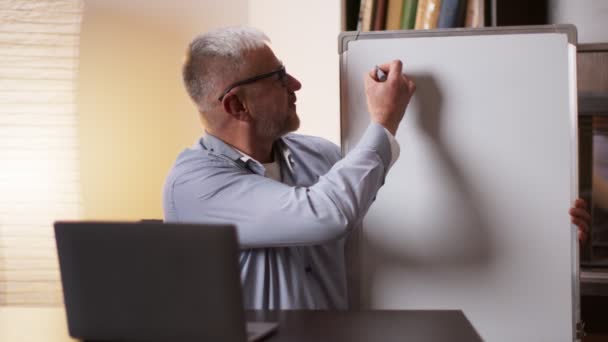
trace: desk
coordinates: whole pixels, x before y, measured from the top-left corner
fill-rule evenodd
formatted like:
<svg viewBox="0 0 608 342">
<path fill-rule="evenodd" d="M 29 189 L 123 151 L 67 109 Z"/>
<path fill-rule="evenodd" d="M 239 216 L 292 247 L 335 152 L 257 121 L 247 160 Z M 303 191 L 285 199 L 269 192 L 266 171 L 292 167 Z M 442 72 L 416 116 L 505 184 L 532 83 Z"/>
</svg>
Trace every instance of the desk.
<svg viewBox="0 0 608 342">
<path fill-rule="evenodd" d="M 327 341 L 338 342 L 342 341 L 357 342 L 377 341 L 390 342 L 417 341 L 421 342 L 428 341 L 483 341 L 462 312 L 458 310 L 424 311 L 410 310 L 351 311 L 287 311 L 263 312 L 247 311 L 247 319 L 251 321 L 267 320 L 280 322 L 278 330 L 275 334 L 268 337 L 264 342 L 282 342 Z"/>
<path fill-rule="evenodd" d="M 462 341 L 482 341 L 462 312 L 457 310 L 435 311 L 360 311 L 356 312 L 338 311 L 288 311 L 251 311 L 247 312 L 248 320 L 278 320 L 280 324 L 278 331 L 263 341 L 274 342 L 288 341 L 292 342 L 307 341 L 355 342 L 360 341 Z M 20 342 L 31 341 L 60 342 L 76 342 L 68 334 L 65 312 L 62 307 L 0 307 L 0 341 Z"/>
</svg>

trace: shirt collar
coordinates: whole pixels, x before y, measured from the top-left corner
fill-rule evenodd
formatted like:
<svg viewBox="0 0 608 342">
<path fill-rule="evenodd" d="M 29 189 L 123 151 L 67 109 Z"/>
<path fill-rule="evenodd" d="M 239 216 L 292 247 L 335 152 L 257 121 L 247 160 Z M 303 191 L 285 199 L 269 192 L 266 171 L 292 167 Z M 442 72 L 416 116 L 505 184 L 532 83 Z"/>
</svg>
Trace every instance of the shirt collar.
<svg viewBox="0 0 608 342">
<path fill-rule="evenodd" d="M 280 152 L 280 154 L 283 159 L 284 164 L 288 167 L 289 170 L 293 175 L 294 169 L 293 170 L 294 165 L 294 161 L 291 152 L 283 138 L 279 138 L 276 143 L 278 145 L 276 145 Z"/>
<path fill-rule="evenodd" d="M 260 162 L 242 153 L 237 149 L 226 143 L 217 137 L 207 132 L 199 139 L 199 144 L 203 149 L 208 151 L 212 154 L 220 155 L 244 167 L 257 174 L 264 175 L 265 173 L 265 168 Z M 280 153 L 278 153 L 283 160 L 284 164 L 288 166 L 289 170 L 293 173 L 293 159 L 290 151 L 283 139 L 284 138 L 278 138 L 273 147 L 279 149 Z"/>
</svg>

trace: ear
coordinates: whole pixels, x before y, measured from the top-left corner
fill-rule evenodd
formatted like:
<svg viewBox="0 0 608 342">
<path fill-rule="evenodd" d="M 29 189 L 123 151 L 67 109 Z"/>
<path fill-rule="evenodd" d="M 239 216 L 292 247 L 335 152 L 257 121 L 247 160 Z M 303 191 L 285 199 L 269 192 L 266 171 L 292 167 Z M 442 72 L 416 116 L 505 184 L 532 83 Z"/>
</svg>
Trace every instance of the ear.
<svg viewBox="0 0 608 342">
<path fill-rule="evenodd" d="M 222 100 L 222 104 L 224 111 L 235 119 L 241 121 L 251 121 L 251 117 L 247 108 L 245 104 L 241 100 L 235 93 L 230 92 L 226 94 Z"/>
</svg>

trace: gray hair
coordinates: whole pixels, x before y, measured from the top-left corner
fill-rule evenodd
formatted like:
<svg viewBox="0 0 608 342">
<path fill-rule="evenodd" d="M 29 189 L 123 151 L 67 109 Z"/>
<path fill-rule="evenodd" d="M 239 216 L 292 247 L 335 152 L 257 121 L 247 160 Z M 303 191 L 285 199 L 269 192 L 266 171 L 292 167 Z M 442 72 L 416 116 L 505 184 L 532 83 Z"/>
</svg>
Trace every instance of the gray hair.
<svg viewBox="0 0 608 342">
<path fill-rule="evenodd" d="M 222 89 L 218 89 L 221 83 L 222 76 L 240 69 L 243 61 L 244 54 L 248 51 L 262 47 L 271 40 L 264 33 L 254 28 L 246 26 L 235 26 L 213 30 L 198 36 L 190 43 L 182 71 L 183 80 L 187 91 L 191 98 L 198 106 L 200 111 L 205 111 L 216 101 Z"/>
</svg>

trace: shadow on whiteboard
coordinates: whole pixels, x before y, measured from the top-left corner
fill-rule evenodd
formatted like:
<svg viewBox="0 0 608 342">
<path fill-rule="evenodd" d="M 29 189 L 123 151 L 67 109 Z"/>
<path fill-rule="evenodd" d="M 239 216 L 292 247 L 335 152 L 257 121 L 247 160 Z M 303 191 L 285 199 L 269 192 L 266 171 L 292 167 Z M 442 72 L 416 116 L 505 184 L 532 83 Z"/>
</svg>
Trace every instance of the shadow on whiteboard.
<svg viewBox="0 0 608 342">
<path fill-rule="evenodd" d="M 474 175 L 468 173 L 465 162 L 459 158 L 458 146 L 446 137 L 452 132 L 446 132 L 446 121 L 456 119 L 450 116 L 450 108 L 444 108 L 444 92 L 432 74 L 412 74 L 412 78 L 418 87 L 397 135 L 401 148 L 401 157 L 389 173 L 385 184 L 364 222 L 363 243 L 369 263 L 386 267 L 460 270 L 486 268 L 495 260 L 489 219 L 484 215 L 483 201 L 480 195 L 484 189 L 475 188 Z M 458 89 L 450 89 L 450 101 L 458 96 Z M 466 131 L 466 126 L 458 129 Z M 366 272 L 374 272 L 368 267 Z"/>
</svg>

